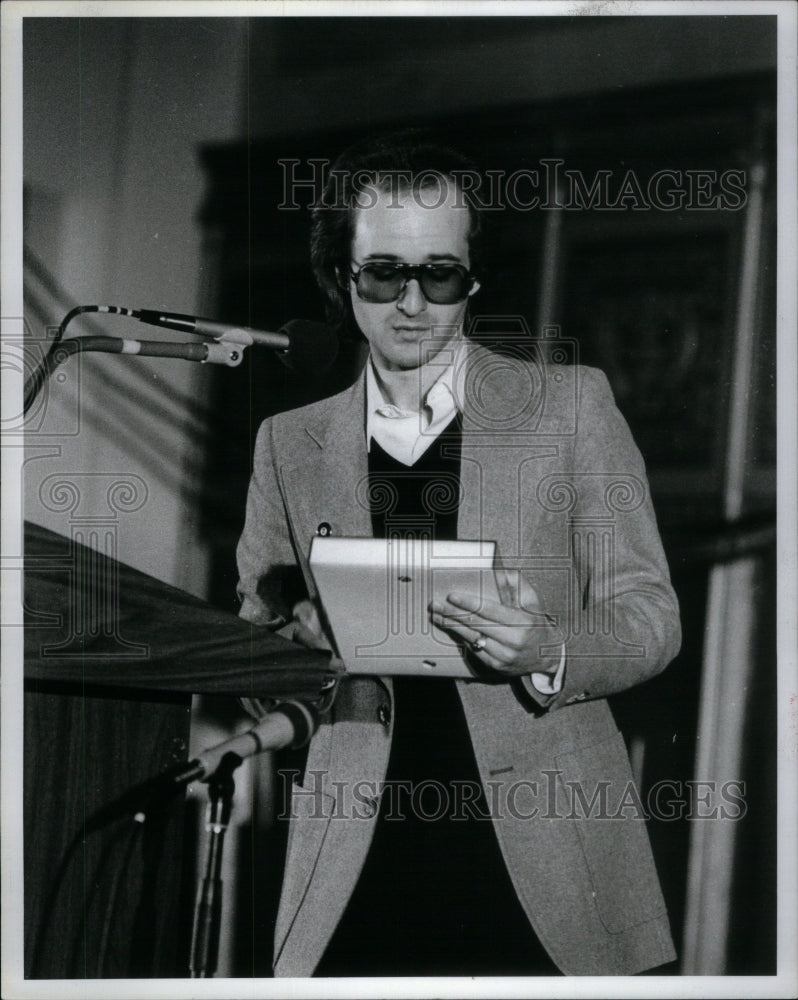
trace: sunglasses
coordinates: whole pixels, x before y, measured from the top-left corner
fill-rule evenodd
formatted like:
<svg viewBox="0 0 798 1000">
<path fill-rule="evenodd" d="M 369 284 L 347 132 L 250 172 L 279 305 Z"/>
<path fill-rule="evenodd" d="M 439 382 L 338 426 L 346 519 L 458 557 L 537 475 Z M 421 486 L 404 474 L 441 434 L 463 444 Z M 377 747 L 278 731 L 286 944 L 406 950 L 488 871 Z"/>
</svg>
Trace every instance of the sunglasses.
<svg viewBox="0 0 798 1000">
<path fill-rule="evenodd" d="M 458 264 L 433 262 L 415 265 L 407 263 L 383 262 L 369 262 L 350 272 L 359 298 L 369 303 L 387 303 L 397 300 L 404 291 L 410 280 L 416 279 L 427 302 L 435 304 L 452 304 L 465 300 L 477 280 L 464 266 Z"/>
</svg>

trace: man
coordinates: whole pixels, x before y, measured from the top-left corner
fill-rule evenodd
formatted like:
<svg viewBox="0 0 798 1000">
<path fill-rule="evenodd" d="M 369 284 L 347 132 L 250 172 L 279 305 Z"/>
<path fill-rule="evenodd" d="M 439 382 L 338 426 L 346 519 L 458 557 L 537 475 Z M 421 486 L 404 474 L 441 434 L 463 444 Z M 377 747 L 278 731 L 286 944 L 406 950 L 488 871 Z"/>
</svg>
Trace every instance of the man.
<svg viewBox="0 0 798 1000">
<path fill-rule="evenodd" d="M 630 974 L 666 963 L 674 957 L 667 919 L 623 743 L 605 698 L 655 675 L 675 656 L 680 640 L 678 613 L 647 492 L 643 463 L 600 372 L 550 363 L 531 345 L 528 359 L 503 357 L 469 342 L 464 334 L 469 304 L 479 290 L 481 218 L 464 178 L 470 165 L 453 151 L 402 135 L 365 143 L 340 157 L 314 218 L 312 254 L 316 275 L 338 320 L 353 320 L 371 349 L 364 373 L 350 389 L 330 399 L 265 421 L 259 433 L 239 558 L 242 616 L 311 645 L 330 648 L 307 559 L 312 535 L 380 536 L 431 524 L 434 537 L 495 540 L 503 562 L 496 572 L 500 601 L 455 592 L 431 604 L 429 617 L 463 644 L 475 672 L 472 680 L 346 677 L 310 746 L 303 778 L 293 789 L 285 873 L 275 936 L 276 975 Z M 281 579 L 299 564 L 309 595 L 291 610 L 281 592 Z M 447 809 L 430 809 L 420 793 L 435 788 L 446 798 Z"/>
</svg>

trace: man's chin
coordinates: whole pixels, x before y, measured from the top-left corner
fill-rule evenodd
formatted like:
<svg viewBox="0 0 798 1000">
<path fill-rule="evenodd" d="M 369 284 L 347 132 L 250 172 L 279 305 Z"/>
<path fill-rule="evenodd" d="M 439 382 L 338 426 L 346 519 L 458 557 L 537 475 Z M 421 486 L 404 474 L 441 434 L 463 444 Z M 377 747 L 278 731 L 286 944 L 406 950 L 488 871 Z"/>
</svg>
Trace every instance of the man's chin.
<svg viewBox="0 0 798 1000">
<path fill-rule="evenodd" d="M 449 334 L 442 334 L 426 332 L 416 338 L 408 335 L 395 345 L 389 359 L 393 366 L 400 370 L 409 370 L 421 367 L 431 362 L 441 351 L 450 346 L 456 336 L 456 332 Z"/>
</svg>

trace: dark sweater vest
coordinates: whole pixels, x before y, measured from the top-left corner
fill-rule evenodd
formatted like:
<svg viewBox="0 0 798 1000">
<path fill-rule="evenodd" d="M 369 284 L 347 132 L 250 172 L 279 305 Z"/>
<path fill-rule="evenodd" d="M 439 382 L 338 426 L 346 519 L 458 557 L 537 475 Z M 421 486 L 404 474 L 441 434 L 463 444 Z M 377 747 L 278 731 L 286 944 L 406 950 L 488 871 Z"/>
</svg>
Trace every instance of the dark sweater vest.
<svg viewBox="0 0 798 1000">
<path fill-rule="evenodd" d="M 519 903 L 504 864 L 489 815 L 458 693 L 451 678 L 398 677 L 394 678 L 395 710 L 392 750 L 374 838 L 361 877 L 315 974 L 319 976 L 393 976 L 558 974 L 540 945 Z M 371 509 L 374 537 L 424 535 L 440 539 L 456 539 L 460 476 L 461 424 L 457 417 L 412 467 L 403 466 L 372 440 L 369 458 L 370 496 L 396 499 Z"/>
</svg>

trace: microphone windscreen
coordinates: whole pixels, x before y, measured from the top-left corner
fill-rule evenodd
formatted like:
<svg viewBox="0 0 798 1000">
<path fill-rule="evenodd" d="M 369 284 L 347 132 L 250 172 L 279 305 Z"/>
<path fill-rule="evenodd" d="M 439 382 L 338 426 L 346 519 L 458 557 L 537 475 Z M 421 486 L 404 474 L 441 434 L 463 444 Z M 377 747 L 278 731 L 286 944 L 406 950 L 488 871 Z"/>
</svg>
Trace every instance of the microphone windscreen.
<svg viewBox="0 0 798 1000">
<path fill-rule="evenodd" d="M 339 344 L 338 336 L 327 324 L 299 319 L 290 321 L 280 330 L 289 337 L 290 344 L 285 361 L 290 368 L 303 372 L 318 374 L 329 369 L 338 356 Z"/>
</svg>

